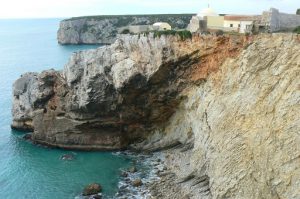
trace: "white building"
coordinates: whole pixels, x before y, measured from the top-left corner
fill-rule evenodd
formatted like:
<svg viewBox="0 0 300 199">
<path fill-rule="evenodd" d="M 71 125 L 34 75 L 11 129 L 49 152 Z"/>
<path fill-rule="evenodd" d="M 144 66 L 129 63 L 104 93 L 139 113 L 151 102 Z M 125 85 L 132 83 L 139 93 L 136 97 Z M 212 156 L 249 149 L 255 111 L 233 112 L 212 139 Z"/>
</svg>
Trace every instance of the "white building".
<svg viewBox="0 0 300 199">
<path fill-rule="evenodd" d="M 154 30 L 171 30 L 172 29 L 171 25 L 165 22 L 156 22 L 158 23 L 154 23 L 153 26 Z"/>
<path fill-rule="evenodd" d="M 254 21 L 241 21 L 240 29 L 239 32 L 242 33 L 250 33 L 252 30 L 253 25 Z"/>
<path fill-rule="evenodd" d="M 170 25 L 168 23 L 160 22 L 159 22 L 152 25 L 135 25 L 125 26 L 118 29 L 118 33 L 121 34 L 128 34 L 132 33 L 134 34 L 138 34 L 151 31 L 158 30 L 170 30 L 172 29 Z"/>
<path fill-rule="evenodd" d="M 228 15 L 224 17 L 224 26 L 225 30 L 229 31 L 233 31 L 241 33 L 250 32 L 253 25 L 254 19 L 255 16 L 237 15 Z"/>
<path fill-rule="evenodd" d="M 207 29 L 207 28 L 223 26 L 223 17 L 218 15 L 212 8 L 206 8 L 202 10 L 197 14 L 198 15 L 192 17 L 188 26 L 187 29 L 192 32 L 199 32 L 206 31 Z"/>
</svg>

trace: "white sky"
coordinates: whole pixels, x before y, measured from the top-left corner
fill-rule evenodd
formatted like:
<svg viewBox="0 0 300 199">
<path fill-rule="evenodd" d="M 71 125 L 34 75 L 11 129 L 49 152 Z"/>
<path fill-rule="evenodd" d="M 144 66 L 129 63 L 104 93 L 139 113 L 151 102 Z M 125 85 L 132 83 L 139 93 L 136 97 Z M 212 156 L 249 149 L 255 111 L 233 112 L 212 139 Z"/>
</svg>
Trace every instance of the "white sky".
<svg viewBox="0 0 300 199">
<path fill-rule="evenodd" d="M 143 14 L 176 13 L 196 13 L 207 6 L 208 2 L 209 1 L 212 8 L 219 13 L 244 14 L 260 14 L 263 10 L 267 10 L 271 7 L 279 8 L 281 12 L 295 13 L 297 8 L 300 8 L 300 0 L 4 0 L 0 0 L 0 18 L 51 18 L 80 16 L 91 15 L 120 14 Z"/>
</svg>

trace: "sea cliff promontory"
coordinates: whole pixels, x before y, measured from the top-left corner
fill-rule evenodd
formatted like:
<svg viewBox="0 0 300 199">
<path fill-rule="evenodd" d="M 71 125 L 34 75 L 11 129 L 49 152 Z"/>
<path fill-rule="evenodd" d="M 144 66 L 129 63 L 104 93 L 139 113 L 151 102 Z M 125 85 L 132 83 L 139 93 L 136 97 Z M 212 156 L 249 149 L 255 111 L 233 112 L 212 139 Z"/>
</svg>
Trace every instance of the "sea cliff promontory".
<svg viewBox="0 0 300 199">
<path fill-rule="evenodd" d="M 167 150 L 165 160 L 168 171 L 164 175 L 171 178 L 164 178 L 155 194 L 159 198 L 258 198 L 299 198 L 300 154 L 300 120 L 299 116 L 300 104 L 300 36 L 295 34 L 265 34 L 249 37 L 236 35 L 208 36 L 195 35 L 190 39 L 183 40 L 176 36 L 153 37 L 150 33 L 147 37 L 142 35 L 123 36 L 111 45 L 92 50 L 75 53 L 62 71 L 47 70 L 41 73 L 27 73 L 15 82 L 13 97 L 13 128 L 33 131 L 31 138 L 33 142 L 65 148 L 80 149 L 121 149 L 129 146 L 137 150 L 148 151 Z"/>
<path fill-rule="evenodd" d="M 130 25 L 151 25 L 159 21 L 167 22 L 171 25 L 173 29 L 182 29 L 186 28 L 193 14 L 158 14 L 156 15 L 110 15 L 96 16 L 76 17 L 64 20 L 60 22 L 60 26 L 57 35 L 58 42 L 61 44 L 111 44 L 116 40 L 117 36 L 119 30 Z"/>
</svg>

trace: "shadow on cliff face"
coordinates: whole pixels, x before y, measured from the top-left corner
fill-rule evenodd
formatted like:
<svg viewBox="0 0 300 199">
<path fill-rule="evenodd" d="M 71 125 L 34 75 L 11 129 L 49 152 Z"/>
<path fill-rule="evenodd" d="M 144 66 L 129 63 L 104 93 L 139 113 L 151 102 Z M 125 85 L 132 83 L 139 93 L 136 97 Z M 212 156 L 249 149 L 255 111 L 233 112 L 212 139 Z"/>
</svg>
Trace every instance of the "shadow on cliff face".
<svg viewBox="0 0 300 199">
<path fill-rule="evenodd" d="M 55 71 L 46 71 L 36 76 L 31 75 L 23 76 L 33 82 L 23 92 L 14 97 L 14 121 L 12 126 L 16 128 L 25 127 L 25 122 L 20 121 L 23 116 L 31 120 L 34 131 L 32 138 L 35 142 L 62 148 L 90 150 L 108 150 L 121 149 L 138 140 L 142 140 L 158 127 L 163 127 L 176 110 L 183 96 L 182 92 L 191 85 L 203 82 L 211 72 L 217 71 L 219 66 L 229 57 L 234 57 L 239 53 L 245 42 L 243 37 L 232 37 L 194 36 L 192 40 L 181 41 L 178 37 L 163 37 L 159 38 L 131 36 L 119 39 L 115 44 L 94 50 L 82 52 L 73 55 L 62 74 Z M 34 98 L 27 97 L 25 96 L 34 96 Z"/>
</svg>

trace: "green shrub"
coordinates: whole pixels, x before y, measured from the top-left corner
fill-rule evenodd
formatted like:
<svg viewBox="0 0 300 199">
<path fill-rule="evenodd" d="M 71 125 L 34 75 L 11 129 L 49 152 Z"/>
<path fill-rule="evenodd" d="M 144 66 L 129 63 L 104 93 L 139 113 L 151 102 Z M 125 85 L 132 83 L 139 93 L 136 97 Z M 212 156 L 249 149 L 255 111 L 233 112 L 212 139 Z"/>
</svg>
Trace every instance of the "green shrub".
<svg viewBox="0 0 300 199">
<path fill-rule="evenodd" d="M 154 38 L 158 37 L 159 38 L 163 35 L 176 35 L 176 31 L 174 30 L 164 30 L 162 31 L 154 31 Z"/>
<path fill-rule="evenodd" d="M 300 34 L 300 26 L 296 27 L 298 28 L 295 28 L 293 32 L 299 34 Z"/>
<path fill-rule="evenodd" d="M 219 30 L 216 32 L 216 36 L 220 36 L 224 35 L 224 31 L 223 30 Z"/>
<path fill-rule="evenodd" d="M 130 30 L 129 29 L 125 29 L 121 31 L 121 34 L 129 34 L 130 32 Z"/>
<path fill-rule="evenodd" d="M 177 31 L 177 33 L 180 37 L 182 40 L 191 39 L 192 37 L 192 33 L 190 31 L 186 30 L 181 30 L 183 31 Z"/>
<path fill-rule="evenodd" d="M 169 23 L 173 28 L 177 28 L 181 29 L 185 28 L 194 14 L 154 14 L 152 15 L 110 15 L 94 16 L 90 16 L 76 17 L 68 19 L 63 20 L 65 21 L 80 20 L 82 19 L 87 20 L 94 20 L 96 21 L 107 20 L 116 27 L 122 27 L 130 25 L 147 25 L 152 24 L 159 21 L 163 21 Z M 137 24 L 137 21 L 141 21 L 139 22 Z M 137 20 L 137 19 L 141 19 L 142 20 Z"/>
<path fill-rule="evenodd" d="M 148 36 L 150 32 L 148 31 L 146 32 L 145 33 L 144 31 L 143 36 Z"/>
<path fill-rule="evenodd" d="M 178 35 L 181 39 L 182 40 L 191 39 L 192 37 L 192 33 L 190 31 L 186 30 L 178 30 L 180 31 L 172 30 L 164 30 L 162 31 L 153 31 L 154 35 L 154 38 L 159 38 L 163 35 L 174 35 L 172 36 Z"/>
<path fill-rule="evenodd" d="M 299 15 L 300 15 L 300 7 L 298 10 L 297 8 L 296 14 Z"/>
</svg>

